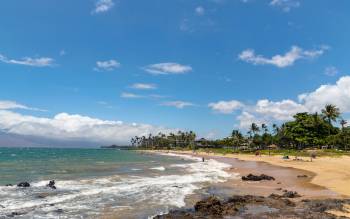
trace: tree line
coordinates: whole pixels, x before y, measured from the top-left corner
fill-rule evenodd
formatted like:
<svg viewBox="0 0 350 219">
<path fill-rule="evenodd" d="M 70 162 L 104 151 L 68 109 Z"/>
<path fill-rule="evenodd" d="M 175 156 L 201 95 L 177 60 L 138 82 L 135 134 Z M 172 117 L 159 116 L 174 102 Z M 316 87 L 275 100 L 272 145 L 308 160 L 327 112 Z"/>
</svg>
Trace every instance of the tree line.
<svg viewBox="0 0 350 219">
<path fill-rule="evenodd" d="M 334 148 L 346 150 L 350 149 L 350 127 L 347 127 L 347 121 L 342 118 L 339 108 L 334 105 L 330 104 L 324 107 L 320 112 L 311 113 L 305 112 L 295 114 L 292 120 L 279 125 L 275 124 L 269 126 L 265 124 L 252 123 L 245 135 L 239 130 L 233 130 L 230 136 L 221 139 L 213 140 L 205 140 L 203 139 L 195 141 L 197 135 L 193 132 L 179 132 L 175 134 L 171 133 L 167 135 L 160 133 L 156 136 L 148 135 L 150 136 L 134 137 L 131 141 L 132 145 L 141 147 L 156 148 L 188 147 L 192 148 L 205 147 L 229 147 L 238 148 L 265 149 L 271 145 L 275 145 L 280 148 L 291 149 L 302 149 L 311 147 L 318 148 Z"/>
<path fill-rule="evenodd" d="M 195 140 L 196 138 L 196 134 L 192 131 L 187 132 L 179 131 L 177 133 L 173 133 L 165 134 L 160 132 L 158 135 L 154 135 L 150 134 L 147 136 L 136 136 L 131 139 L 131 142 L 132 146 L 135 146 L 143 148 L 151 148 L 156 149 L 165 148 L 169 149 L 173 147 L 183 147 L 181 148 L 190 147 L 194 147 Z"/>
</svg>

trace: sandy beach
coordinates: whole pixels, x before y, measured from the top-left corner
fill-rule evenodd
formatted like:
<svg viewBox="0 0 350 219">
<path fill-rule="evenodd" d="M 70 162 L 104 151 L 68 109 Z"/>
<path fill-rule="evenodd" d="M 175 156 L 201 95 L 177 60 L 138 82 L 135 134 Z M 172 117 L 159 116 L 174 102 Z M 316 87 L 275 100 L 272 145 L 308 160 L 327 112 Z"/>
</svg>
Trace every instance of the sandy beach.
<svg viewBox="0 0 350 219">
<path fill-rule="evenodd" d="M 310 158 L 304 157 L 299 157 L 300 160 L 293 160 L 293 156 L 288 160 L 282 159 L 282 156 L 271 156 L 263 155 L 259 156 L 242 154 L 216 154 L 212 153 L 198 152 L 195 156 L 212 157 L 218 159 L 231 158 L 235 158 L 242 161 L 254 161 L 267 163 L 275 166 L 292 168 L 309 172 L 309 178 L 311 183 L 328 189 L 335 192 L 344 197 L 350 197 L 350 157 L 346 156 L 338 157 L 319 157 L 310 162 Z M 193 155 L 193 151 L 176 151 L 176 153 L 189 154 Z M 256 171 L 259 172 L 264 171 L 260 168 L 256 168 Z"/>
<path fill-rule="evenodd" d="M 310 162 L 310 158 L 301 158 L 297 161 L 292 158 L 288 160 L 283 160 L 281 156 L 263 156 L 232 154 L 217 154 L 201 152 L 195 153 L 191 151 L 171 151 L 171 153 L 183 154 L 201 157 L 208 159 L 215 159 L 221 162 L 229 163 L 232 167 L 227 170 L 233 174 L 238 174 L 238 178 L 228 180 L 226 182 L 213 185 L 211 189 L 218 190 L 213 193 L 221 194 L 221 197 L 230 197 L 234 195 L 254 195 L 267 197 L 272 194 L 282 195 L 284 191 L 294 191 L 302 196 L 292 200 L 299 201 L 306 199 L 320 200 L 335 199 L 344 199 L 349 198 L 350 194 L 350 163 L 350 157 L 339 157 L 335 158 L 329 157 L 320 157 Z M 241 176 L 247 175 L 250 173 L 256 175 L 265 174 L 273 177 L 277 180 L 271 181 L 247 182 L 240 179 Z M 326 211 L 336 216 L 350 217 L 350 211 L 348 211 L 348 206 L 344 206 L 345 211 Z M 166 153 L 169 151 L 160 151 Z"/>
</svg>

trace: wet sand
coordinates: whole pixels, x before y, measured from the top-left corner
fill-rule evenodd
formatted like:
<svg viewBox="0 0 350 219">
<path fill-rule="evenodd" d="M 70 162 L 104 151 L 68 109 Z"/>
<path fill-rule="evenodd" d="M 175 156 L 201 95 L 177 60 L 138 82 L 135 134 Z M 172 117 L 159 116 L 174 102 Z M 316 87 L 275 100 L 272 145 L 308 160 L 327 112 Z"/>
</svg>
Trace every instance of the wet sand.
<svg viewBox="0 0 350 219">
<path fill-rule="evenodd" d="M 311 199 L 334 198 L 344 198 L 346 197 L 327 188 L 311 183 L 312 179 L 317 175 L 308 171 L 287 167 L 282 167 L 263 162 L 249 161 L 245 161 L 224 157 L 202 155 L 207 159 L 216 159 L 219 161 L 231 164 L 232 166 L 228 171 L 233 174 L 238 173 L 239 175 L 237 179 L 232 179 L 216 185 L 225 191 L 222 192 L 228 196 L 235 195 L 258 195 L 267 196 L 273 193 L 278 194 L 282 194 L 284 190 L 295 191 L 302 195 L 301 200 L 306 198 Z M 274 177 L 275 181 L 268 181 L 264 180 L 255 182 L 251 181 L 242 181 L 240 177 L 250 174 L 250 173 L 256 175 L 265 174 Z M 308 176 L 306 177 L 297 177 L 299 176 Z"/>
</svg>

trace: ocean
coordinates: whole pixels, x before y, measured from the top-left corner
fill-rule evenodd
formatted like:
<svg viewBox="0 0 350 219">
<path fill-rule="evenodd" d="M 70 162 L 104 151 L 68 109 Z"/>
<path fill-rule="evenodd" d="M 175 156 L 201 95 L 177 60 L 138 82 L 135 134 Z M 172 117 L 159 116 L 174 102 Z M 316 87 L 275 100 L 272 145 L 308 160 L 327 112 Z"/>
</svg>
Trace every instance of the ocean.
<svg viewBox="0 0 350 219">
<path fill-rule="evenodd" d="M 183 155 L 167 154 L 153 154 L 134 151 L 107 149 L 79 149 L 37 148 L 0 148 L 0 218 L 120 218 L 149 218 L 153 215 L 167 212 L 169 209 L 185 207 L 185 197 L 212 183 L 224 181 L 233 176 L 223 170 L 230 165 L 212 160 L 201 161 L 201 159 Z M 28 188 L 20 188 L 14 185 L 24 181 L 29 182 L 32 186 Z M 46 186 L 50 180 L 55 180 L 57 189 L 52 189 Z M 15 186 L 5 186 L 11 183 Z"/>
</svg>

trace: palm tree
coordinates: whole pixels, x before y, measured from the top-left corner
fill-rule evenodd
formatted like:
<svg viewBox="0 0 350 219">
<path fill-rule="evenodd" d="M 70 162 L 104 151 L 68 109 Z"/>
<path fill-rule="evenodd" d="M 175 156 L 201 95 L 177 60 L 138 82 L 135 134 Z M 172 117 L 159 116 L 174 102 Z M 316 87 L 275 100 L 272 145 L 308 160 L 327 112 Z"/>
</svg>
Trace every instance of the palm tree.
<svg viewBox="0 0 350 219">
<path fill-rule="evenodd" d="M 273 124 L 272 126 L 274 134 L 277 134 L 279 132 L 279 128 L 277 124 Z"/>
<path fill-rule="evenodd" d="M 342 126 L 342 130 L 343 132 L 346 125 L 348 122 L 346 120 L 342 119 L 340 121 L 341 128 Z"/>
<path fill-rule="evenodd" d="M 261 123 L 261 127 L 265 134 L 269 131 L 268 130 L 267 125 L 263 123 L 262 125 Z"/>
<path fill-rule="evenodd" d="M 340 114 L 339 107 L 338 109 L 335 105 L 329 104 L 328 103 L 322 111 L 322 115 L 323 113 L 324 119 L 325 117 L 330 125 L 332 121 L 336 121 L 337 117 L 338 118 Z"/>
<path fill-rule="evenodd" d="M 257 132 L 261 131 L 260 130 L 256 123 L 252 123 L 250 127 L 251 134 L 252 132 L 253 134 L 254 136 Z"/>
</svg>

